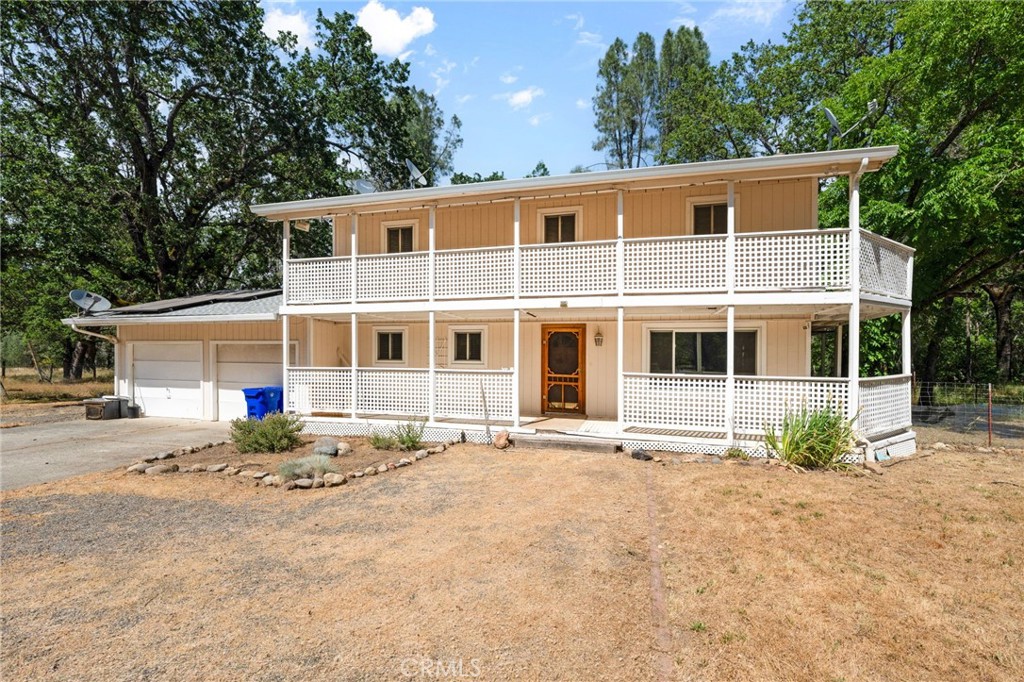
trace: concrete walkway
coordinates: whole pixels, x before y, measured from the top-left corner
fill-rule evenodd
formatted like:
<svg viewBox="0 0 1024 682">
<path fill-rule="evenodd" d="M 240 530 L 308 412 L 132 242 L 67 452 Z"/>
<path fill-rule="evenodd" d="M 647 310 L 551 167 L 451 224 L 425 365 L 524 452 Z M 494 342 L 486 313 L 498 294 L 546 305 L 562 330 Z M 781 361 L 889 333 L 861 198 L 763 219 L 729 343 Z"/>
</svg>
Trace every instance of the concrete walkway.
<svg viewBox="0 0 1024 682">
<path fill-rule="evenodd" d="M 80 420 L 11 428 L 0 431 L 0 489 L 7 490 L 128 465 L 147 456 L 181 447 L 202 445 L 208 442 L 226 440 L 229 436 L 230 424 L 225 422 L 209 422 L 150 417 L 152 418 L 87 421 Z"/>
</svg>

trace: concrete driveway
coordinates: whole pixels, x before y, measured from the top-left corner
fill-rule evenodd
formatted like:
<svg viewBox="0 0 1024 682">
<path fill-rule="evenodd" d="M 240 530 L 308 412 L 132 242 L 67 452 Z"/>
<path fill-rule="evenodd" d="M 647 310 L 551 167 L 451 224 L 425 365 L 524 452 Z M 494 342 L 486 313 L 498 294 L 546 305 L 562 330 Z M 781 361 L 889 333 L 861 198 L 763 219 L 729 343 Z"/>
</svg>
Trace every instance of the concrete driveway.
<svg viewBox="0 0 1024 682">
<path fill-rule="evenodd" d="M 1 430 L 0 435 L 0 489 L 7 490 L 128 465 L 145 457 L 181 447 L 200 445 L 229 438 L 230 423 L 209 422 L 150 417 L 152 418 L 87 421 L 83 420 L 15 427 Z"/>
</svg>

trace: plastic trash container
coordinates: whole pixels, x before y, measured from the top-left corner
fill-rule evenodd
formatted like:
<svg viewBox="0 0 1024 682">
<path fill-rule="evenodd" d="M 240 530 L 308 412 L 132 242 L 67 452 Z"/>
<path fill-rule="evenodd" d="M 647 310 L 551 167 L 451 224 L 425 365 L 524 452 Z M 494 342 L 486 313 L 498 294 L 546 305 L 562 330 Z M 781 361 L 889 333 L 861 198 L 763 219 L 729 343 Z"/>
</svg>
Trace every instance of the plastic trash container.
<svg viewBox="0 0 1024 682">
<path fill-rule="evenodd" d="M 117 418 L 128 418 L 128 410 L 129 398 L 124 396 L 108 395 L 101 396 L 105 401 L 117 403 Z"/>
<path fill-rule="evenodd" d="M 264 400 L 264 387 L 255 387 L 253 388 L 245 388 L 241 389 L 245 397 L 247 408 L 247 418 L 252 419 L 263 419 L 267 412 L 267 409 Z"/>
<path fill-rule="evenodd" d="M 283 386 L 265 386 L 263 389 L 263 401 L 265 405 L 267 413 L 283 412 Z"/>
<path fill-rule="evenodd" d="M 101 398 L 87 399 L 82 401 L 86 409 L 86 418 L 92 420 L 101 420 L 116 419 L 120 417 L 120 406 L 118 401 Z"/>
</svg>

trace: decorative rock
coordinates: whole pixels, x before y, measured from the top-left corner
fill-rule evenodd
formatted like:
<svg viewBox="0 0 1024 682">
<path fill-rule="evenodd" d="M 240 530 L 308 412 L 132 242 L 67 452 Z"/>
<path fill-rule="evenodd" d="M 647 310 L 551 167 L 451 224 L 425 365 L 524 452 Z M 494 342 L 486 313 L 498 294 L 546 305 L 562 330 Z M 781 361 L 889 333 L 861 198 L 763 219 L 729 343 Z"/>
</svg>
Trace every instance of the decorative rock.
<svg viewBox="0 0 1024 682">
<path fill-rule="evenodd" d="M 228 465 L 225 463 L 221 463 L 219 464 L 215 464 L 207 466 L 206 470 L 209 472 L 214 473 L 222 472 L 228 468 Z"/>
<path fill-rule="evenodd" d="M 427 449 L 427 453 L 430 454 L 438 454 L 444 451 L 445 448 L 442 446 L 436 446 Z"/>
<path fill-rule="evenodd" d="M 375 469 L 376 473 L 385 473 L 388 469 L 388 465 L 386 464 L 382 464 Z"/>
<path fill-rule="evenodd" d="M 401 458 L 397 464 L 397 466 L 407 466 L 411 464 L 412 462 L 410 459 L 406 458 Z"/>
<path fill-rule="evenodd" d="M 280 487 L 284 490 L 291 490 L 297 487 L 297 481 L 289 481 L 282 483 Z M 307 480 L 309 479 L 304 479 Z"/>
<path fill-rule="evenodd" d="M 642 461 L 649 461 L 654 459 L 642 449 L 637 449 L 632 452 L 631 457 L 634 459 Z"/>
<path fill-rule="evenodd" d="M 710 461 L 713 464 L 721 464 L 723 460 L 719 457 L 717 456 L 713 456 Z"/>
<path fill-rule="evenodd" d="M 953 448 L 943 442 L 935 442 L 931 447 L 936 450 L 948 450 Z"/>
<path fill-rule="evenodd" d="M 349 476 L 351 478 L 357 478 L 362 477 L 365 475 L 363 471 L 354 471 L 356 472 L 351 472 Z"/>
<path fill-rule="evenodd" d="M 228 468 L 224 470 L 224 473 L 229 476 L 233 476 L 238 474 L 240 470 L 237 468 L 232 467 L 228 467 Z"/>
<path fill-rule="evenodd" d="M 164 452 L 156 455 L 156 460 L 164 460 L 175 457 L 175 452 L 169 452 Z"/>
<path fill-rule="evenodd" d="M 321 488 L 325 486 L 325 482 L 323 478 L 314 478 L 312 484 L 312 488 Z"/>
<path fill-rule="evenodd" d="M 254 479 L 262 479 L 268 476 L 268 472 L 262 471 L 257 471 L 253 473 L 252 472 L 251 477 Z"/>
<path fill-rule="evenodd" d="M 267 486 L 276 486 L 279 482 L 278 477 L 274 475 L 267 475 L 261 479 L 262 485 Z"/>
<path fill-rule="evenodd" d="M 176 472 L 178 469 L 177 465 L 155 465 L 148 468 L 144 471 L 148 475 L 152 475 Z"/>
<path fill-rule="evenodd" d="M 654 457 L 653 460 L 656 463 L 660 463 L 662 462 L 662 458 L 660 457 Z"/>
<path fill-rule="evenodd" d="M 305 478 L 301 478 L 294 481 L 295 487 L 306 489 L 312 488 L 314 483 L 313 479 Z"/>
<path fill-rule="evenodd" d="M 157 455 L 153 455 L 147 457 L 143 459 L 143 462 L 148 463 L 154 462 L 157 461 L 158 456 Z"/>
<path fill-rule="evenodd" d="M 332 487 L 344 484 L 347 479 L 345 475 L 336 473 L 329 473 L 324 473 L 324 476 L 322 480 L 324 485 L 328 487 Z"/>
<path fill-rule="evenodd" d="M 389 470 L 393 470 L 397 468 L 397 465 L 393 462 L 388 462 L 386 465 L 386 469 Z"/>
<path fill-rule="evenodd" d="M 179 467 L 178 472 L 179 473 L 190 473 L 194 472 L 192 467 L 189 467 L 185 466 L 187 467 Z"/>
<path fill-rule="evenodd" d="M 672 457 L 671 460 L 672 464 L 677 465 L 681 464 L 681 460 L 677 457 Z"/>
<path fill-rule="evenodd" d="M 420 460 L 425 458 L 429 455 L 428 454 L 427 450 L 423 449 L 421 449 L 416 452 L 414 456 L 416 460 Z"/>
<path fill-rule="evenodd" d="M 339 443 L 337 439 L 329 436 L 323 436 L 316 440 L 313 447 L 313 454 L 316 455 L 337 456 L 338 452 L 338 447 Z"/>
<path fill-rule="evenodd" d="M 502 430 L 495 435 L 493 442 L 494 448 L 501 450 L 508 448 L 511 443 L 510 438 L 510 433 L 506 430 Z"/>
<path fill-rule="evenodd" d="M 378 473 L 377 468 L 370 466 L 372 467 L 368 467 L 364 470 L 364 474 L 368 476 L 373 476 L 377 474 Z"/>
<path fill-rule="evenodd" d="M 353 451 L 351 445 L 345 442 L 339 442 L 337 446 L 337 456 L 345 456 L 351 454 Z"/>
<path fill-rule="evenodd" d="M 458 441 L 453 439 L 446 442 L 445 445 L 448 447 L 454 446 Z"/>
<path fill-rule="evenodd" d="M 126 471 L 132 473 L 144 473 L 146 469 L 150 468 L 151 464 L 148 462 L 141 462 L 132 465 L 128 467 Z"/>
</svg>

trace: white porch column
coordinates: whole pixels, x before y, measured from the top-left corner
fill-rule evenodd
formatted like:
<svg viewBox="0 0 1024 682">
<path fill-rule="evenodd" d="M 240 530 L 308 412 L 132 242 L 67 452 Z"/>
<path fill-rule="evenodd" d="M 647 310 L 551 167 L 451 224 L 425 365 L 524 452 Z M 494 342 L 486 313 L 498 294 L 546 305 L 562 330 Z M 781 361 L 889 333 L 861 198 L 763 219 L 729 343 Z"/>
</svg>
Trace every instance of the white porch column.
<svg viewBox="0 0 1024 682">
<path fill-rule="evenodd" d="M 617 309 L 617 417 L 620 431 L 625 428 L 625 406 L 624 383 L 624 308 L 620 305 Z"/>
<path fill-rule="evenodd" d="M 730 300 L 735 291 L 736 248 L 735 235 L 736 231 L 735 218 L 735 185 L 734 181 L 727 181 L 727 223 L 726 246 L 726 284 Z"/>
<path fill-rule="evenodd" d="M 289 396 L 289 347 L 290 335 L 288 314 L 281 314 L 282 342 L 282 397 L 283 411 L 288 412 Z M 288 303 L 288 274 L 290 254 L 290 232 L 291 224 L 289 220 L 285 220 L 283 224 L 282 269 L 282 299 L 286 307 Z"/>
<path fill-rule="evenodd" d="M 354 305 L 358 301 L 357 294 L 357 243 L 358 215 L 354 213 L 351 217 L 350 232 L 350 274 L 351 300 Z M 353 366 L 356 364 L 353 360 Z"/>
<path fill-rule="evenodd" d="M 624 270 L 625 266 L 624 241 L 624 195 L 623 190 L 617 190 L 617 217 L 616 268 L 617 273 L 616 286 L 616 290 L 621 302 L 621 298 L 624 294 L 625 274 Z"/>
<path fill-rule="evenodd" d="M 428 377 L 429 389 L 428 412 L 428 422 L 433 423 L 435 419 L 436 407 L 436 316 L 434 306 L 436 279 L 436 207 L 430 205 L 428 219 L 428 242 L 429 258 L 428 262 L 429 294 L 428 354 Z"/>
<path fill-rule="evenodd" d="M 428 413 L 428 423 L 433 423 L 435 420 L 436 404 L 436 341 L 435 337 L 436 329 L 436 314 L 434 310 L 430 310 L 428 314 L 429 318 L 428 331 L 429 336 L 428 349 L 429 356 L 428 361 L 429 390 Z"/>
<path fill-rule="evenodd" d="M 357 417 L 358 393 L 357 371 L 359 354 L 357 315 L 353 312 L 350 316 L 350 347 L 351 385 L 351 397 L 352 407 L 351 411 L 353 420 Z"/>
<path fill-rule="evenodd" d="M 514 262 L 513 267 L 514 283 L 513 297 L 517 302 L 520 298 L 521 284 L 521 225 L 520 200 L 517 196 L 514 200 L 513 246 L 513 256 Z"/>
<path fill-rule="evenodd" d="M 727 359 L 725 392 L 726 414 L 726 436 L 729 447 L 735 446 L 735 306 L 729 305 L 727 309 Z"/>
<path fill-rule="evenodd" d="M 850 174 L 849 199 L 850 247 L 850 276 L 851 302 L 849 314 L 848 353 L 848 377 L 849 387 L 847 417 L 854 420 L 859 411 L 859 381 L 860 291 L 860 230 L 859 173 Z"/>
<path fill-rule="evenodd" d="M 520 400 L 520 334 L 521 312 L 517 307 L 513 312 L 513 365 L 512 388 L 512 409 L 513 427 L 518 429 L 521 425 Z"/>
<path fill-rule="evenodd" d="M 902 344 L 902 373 L 908 375 L 912 373 L 911 344 L 911 310 L 908 309 L 902 312 L 902 334 L 901 338 Z"/>
</svg>

